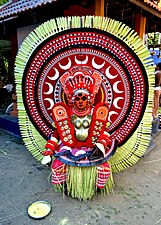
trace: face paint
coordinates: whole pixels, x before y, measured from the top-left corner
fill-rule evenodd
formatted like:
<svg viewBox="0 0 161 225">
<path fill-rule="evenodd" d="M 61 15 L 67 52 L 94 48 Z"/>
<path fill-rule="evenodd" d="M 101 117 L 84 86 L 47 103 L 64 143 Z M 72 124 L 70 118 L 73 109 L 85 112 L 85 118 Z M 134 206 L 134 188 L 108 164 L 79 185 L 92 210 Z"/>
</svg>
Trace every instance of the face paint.
<svg viewBox="0 0 161 225">
<path fill-rule="evenodd" d="M 88 100 L 86 95 L 84 93 L 80 93 L 76 95 L 75 98 L 75 104 L 78 109 L 84 109 L 87 105 L 87 100 Z"/>
</svg>

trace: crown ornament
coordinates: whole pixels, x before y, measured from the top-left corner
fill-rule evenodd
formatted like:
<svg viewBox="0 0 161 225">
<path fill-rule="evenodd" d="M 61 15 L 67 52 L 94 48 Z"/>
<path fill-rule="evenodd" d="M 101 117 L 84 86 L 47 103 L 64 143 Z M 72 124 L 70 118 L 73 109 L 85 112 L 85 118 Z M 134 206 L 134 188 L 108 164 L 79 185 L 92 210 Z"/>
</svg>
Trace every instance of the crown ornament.
<svg viewBox="0 0 161 225">
<path fill-rule="evenodd" d="M 87 67 L 75 67 L 71 70 L 66 72 L 61 76 L 60 81 L 63 89 L 65 93 L 69 104 L 72 105 L 74 102 L 74 96 L 80 93 L 81 92 L 87 95 L 89 100 L 92 105 L 94 102 L 95 95 L 97 94 L 102 82 L 102 80 L 101 76 L 98 72 Z"/>
</svg>

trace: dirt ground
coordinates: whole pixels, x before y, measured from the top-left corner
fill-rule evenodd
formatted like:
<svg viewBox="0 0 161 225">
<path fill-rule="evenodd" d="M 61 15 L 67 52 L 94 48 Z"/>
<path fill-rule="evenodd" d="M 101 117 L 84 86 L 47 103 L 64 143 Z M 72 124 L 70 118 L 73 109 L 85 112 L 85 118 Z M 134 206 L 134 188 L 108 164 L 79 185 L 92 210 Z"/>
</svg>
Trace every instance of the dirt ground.
<svg viewBox="0 0 161 225">
<path fill-rule="evenodd" d="M 48 167 L 42 165 L 34 159 L 25 147 L 21 139 L 13 136 L 0 130 L 0 176 L 1 180 L 0 189 L 0 225 L 157 225 L 161 224 L 161 140 L 161 132 L 153 139 L 157 146 L 136 164 L 122 172 L 114 175 L 114 179 L 115 183 L 114 192 L 108 196 L 96 197 L 90 201 L 84 202 L 62 195 L 62 193 L 54 192 L 48 181 L 50 170 Z M 36 220 L 29 217 L 27 211 L 29 204 L 38 200 L 44 200 L 50 203 L 52 207 L 51 213 L 45 218 L 40 220 Z"/>
</svg>

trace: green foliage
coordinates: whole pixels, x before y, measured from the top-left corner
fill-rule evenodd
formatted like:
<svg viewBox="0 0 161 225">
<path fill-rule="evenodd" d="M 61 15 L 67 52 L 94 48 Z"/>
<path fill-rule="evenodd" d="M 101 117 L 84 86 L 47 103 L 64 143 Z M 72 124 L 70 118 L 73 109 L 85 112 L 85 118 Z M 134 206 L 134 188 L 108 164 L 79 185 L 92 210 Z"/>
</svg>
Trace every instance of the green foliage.
<svg viewBox="0 0 161 225">
<path fill-rule="evenodd" d="M 148 45 L 154 45 L 159 43 L 159 33 L 158 32 L 154 33 L 155 32 L 151 33 L 148 33 Z"/>
<path fill-rule="evenodd" d="M 11 63 L 9 63 L 9 59 L 11 58 L 11 46 L 10 41 L 4 40 L 0 40 L 0 87 L 3 87 L 6 83 L 7 85 L 9 73 L 11 77 L 11 71 L 10 66 L 11 68 Z"/>
<path fill-rule="evenodd" d="M 0 0 L 0 6 L 8 2 L 10 0 Z"/>
</svg>

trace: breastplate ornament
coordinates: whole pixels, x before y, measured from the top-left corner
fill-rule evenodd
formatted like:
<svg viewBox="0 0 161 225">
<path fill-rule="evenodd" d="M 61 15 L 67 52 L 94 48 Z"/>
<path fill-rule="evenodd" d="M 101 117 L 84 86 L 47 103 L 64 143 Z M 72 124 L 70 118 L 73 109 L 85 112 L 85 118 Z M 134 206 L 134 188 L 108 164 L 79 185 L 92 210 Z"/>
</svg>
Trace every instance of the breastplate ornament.
<svg viewBox="0 0 161 225">
<path fill-rule="evenodd" d="M 92 118 L 93 117 L 89 114 L 83 117 L 79 117 L 74 114 L 74 115 L 71 116 L 71 123 L 73 124 L 75 132 L 75 138 L 79 141 L 86 141 L 87 138 L 89 134 L 89 130 Z"/>
</svg>

